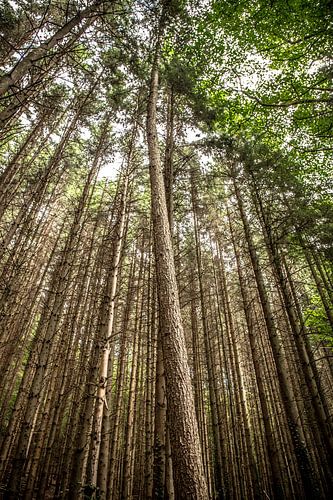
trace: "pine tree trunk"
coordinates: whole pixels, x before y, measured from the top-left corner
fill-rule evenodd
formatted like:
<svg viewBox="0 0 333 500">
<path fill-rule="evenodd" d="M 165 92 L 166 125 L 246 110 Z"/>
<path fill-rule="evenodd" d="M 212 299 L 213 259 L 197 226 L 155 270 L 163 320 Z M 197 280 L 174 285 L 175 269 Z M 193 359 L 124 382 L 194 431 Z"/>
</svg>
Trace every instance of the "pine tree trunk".
<svg viewBox="0 0 333 500">
<path fill-rule="evenodd" d="M 317 483 L 313 473 L 308 452 L 305 445 L 300 427 L 298 410 L 296 405 L 288 368 L 276 327 L 272 310 L 269 301 L 257 254 L 254 246 L 249 224 L 243 205 L 240 192 L 234 177 L 233 179 L 234 188 L 243 225 L 257 286 L 264 314 L 265 321 L 276 366 L 283 404 L 286 412 L 288 426 L 293 444 L 299 471 L 301 475 L 304 489 L 304 494 L 306 498 L 313 498 L 314 495 L 318 495 Z"/>
<path fill-rule="evenodd" d="M 176 278 L 172 245 L 165 194 L 165 190 L 158 143 L 156 121 L 156 114 L 158 87 L 158 69 L 163 20 L 160 20 L 160 27 L 151 74 L 148 103 L 147 122 L 147 136 L 149 157 L 152 207 L 153 230 L 155 247 L 156 272 L 161 323 L 163 329 L 161 333 L 166 377 L 167 397 L 170 415 L 170 433 L 172 453 L 175 475 L 176 494 L 179 499 L 207 499 L 207 488 L 204 476 L 192 388 L 181 316 Z"/>
</svg>

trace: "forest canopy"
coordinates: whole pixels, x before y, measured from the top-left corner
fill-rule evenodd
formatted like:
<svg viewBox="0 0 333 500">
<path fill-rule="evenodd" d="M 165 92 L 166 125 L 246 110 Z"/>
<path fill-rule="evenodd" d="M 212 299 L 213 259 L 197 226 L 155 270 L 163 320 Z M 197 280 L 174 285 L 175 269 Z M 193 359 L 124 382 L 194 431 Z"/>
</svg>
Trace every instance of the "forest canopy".
<svg viewBox="0 0 333 500">
<path fill-rule="evenodd" d="M 7 499 L 169 499 L 329 499 L 333 486 L 333 162 L 333 2 L 328 0 L 5 0 L 0 4 L 0 379 L 0 495 Z"/>
</svg>

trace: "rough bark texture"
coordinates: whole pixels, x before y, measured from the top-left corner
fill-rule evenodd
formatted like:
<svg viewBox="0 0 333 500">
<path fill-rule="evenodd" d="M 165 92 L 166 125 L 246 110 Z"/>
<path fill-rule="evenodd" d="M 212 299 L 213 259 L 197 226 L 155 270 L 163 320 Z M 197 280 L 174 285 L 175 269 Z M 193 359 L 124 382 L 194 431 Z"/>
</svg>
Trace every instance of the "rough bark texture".
<svg viewBox="0 0 333 500">
<path fill-rule="evenodd" d="M 147 120 L 147 135 L 149 156 L 152 205 L 152 212 L 155 248 L 156 272 L 159 299 L 164 360 L 166 377 L 167 397 L 170 414 L 170 435 L 175 477 L 176 496 L 180 499 L 206 499 L 208 494 L 204 475 L 191 381 L 179 302 L 170 229 L 169 225 L 164 182 L 159 151 L 156 124 L 156 109 L 158 86 L 158 70 L 160 43 L 158 39 L 151 75 Z"/>
</svg>

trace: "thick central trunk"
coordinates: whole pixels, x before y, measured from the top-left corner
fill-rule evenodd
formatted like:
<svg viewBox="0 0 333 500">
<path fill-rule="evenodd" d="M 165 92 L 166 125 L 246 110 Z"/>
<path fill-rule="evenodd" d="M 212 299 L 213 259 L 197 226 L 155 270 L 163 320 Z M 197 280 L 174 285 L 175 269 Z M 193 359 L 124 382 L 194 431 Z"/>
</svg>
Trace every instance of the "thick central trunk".
<svg viewBox="0 0 333 500">
<path fill-rule="evenodd" d="M 176 494 L 179 499 L 208 499 L 206 482 L 204 476 L 192 388 L 178 294 L 171 237 L 165 193 L 165 189 L 157 136 L 156 121 L 156 107 L 158 88 L 158 80 L 159 44 L 158 42 L 151 74 L 150 91 L 148 103 L 147 134 L 150 168 L 151 196 L 157 281 L 160 309 L 161 336 L 165 367 L 167 398 L 170 417 L 170 435 L 175 476 Z"/>
</svg>

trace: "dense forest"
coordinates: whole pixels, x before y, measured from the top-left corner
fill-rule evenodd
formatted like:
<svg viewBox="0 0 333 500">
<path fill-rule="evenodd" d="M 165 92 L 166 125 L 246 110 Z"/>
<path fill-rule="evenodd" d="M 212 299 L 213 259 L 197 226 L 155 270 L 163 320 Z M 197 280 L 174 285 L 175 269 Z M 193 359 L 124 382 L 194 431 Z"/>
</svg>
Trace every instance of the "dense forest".
<svg viewBox="0 0 333 500">
<path fill-rule="evenodd" d="M 0 499 L 183 500 L 236 500 L 329 499 L 333 491 L 333 62 L 333 0 L 1 0 L 0 13 Z"/>
</svg>

